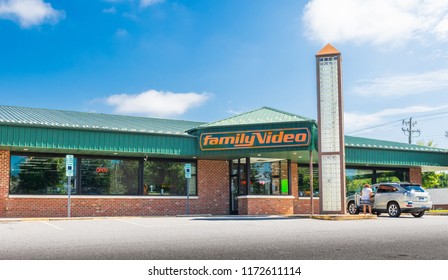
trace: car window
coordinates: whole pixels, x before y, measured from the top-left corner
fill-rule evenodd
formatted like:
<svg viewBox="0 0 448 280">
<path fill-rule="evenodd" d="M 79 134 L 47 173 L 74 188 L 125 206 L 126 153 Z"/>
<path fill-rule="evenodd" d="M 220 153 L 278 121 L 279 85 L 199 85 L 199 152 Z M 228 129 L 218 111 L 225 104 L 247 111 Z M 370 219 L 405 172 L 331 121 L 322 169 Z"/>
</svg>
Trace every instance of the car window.
<svg viewBox="0 0 448 280">
<path fill-rule="evenodd" d="M 408 191 L 423 192 L 425 192 L 425 190 L 419 185 L 402 185 L 402 187 Z"/>
<path fill-rule="evenodd" d="M 396 192 L 398 189 L 396 187 L 387 185 L 380 185 L 378 188 L 377 193 L 385 193 Z"/>
</svg>

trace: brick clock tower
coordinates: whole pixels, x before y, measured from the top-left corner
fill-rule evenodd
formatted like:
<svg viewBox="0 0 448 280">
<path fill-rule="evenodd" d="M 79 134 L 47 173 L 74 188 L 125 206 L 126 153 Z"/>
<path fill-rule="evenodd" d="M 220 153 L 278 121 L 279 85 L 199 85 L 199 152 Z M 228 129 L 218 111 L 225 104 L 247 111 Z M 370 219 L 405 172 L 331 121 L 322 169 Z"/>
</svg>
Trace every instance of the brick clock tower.
<svg viewBox="0 0 448 280">
<path fill-rule="evenodd" d="M 346 214 L 345 203 L 346 190 L 345 185 L 345 153 L 344 144 L 343 111 L 342 79 L 341 62 L 341 53 L 329 43 L 316 54 L 318 113 L 318 150 L 319 174 L 320 211 L 324 214 Z"/>
</svg>

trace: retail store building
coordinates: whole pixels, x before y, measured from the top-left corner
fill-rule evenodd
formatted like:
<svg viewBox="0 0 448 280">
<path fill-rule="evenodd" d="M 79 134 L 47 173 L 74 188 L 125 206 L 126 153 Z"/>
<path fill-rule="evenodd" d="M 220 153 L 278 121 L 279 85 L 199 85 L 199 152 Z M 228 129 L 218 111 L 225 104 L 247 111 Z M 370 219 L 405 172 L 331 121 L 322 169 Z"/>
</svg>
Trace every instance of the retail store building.
<svg viewBox="0 0 448 280">
<path fill-rule="evenodd" d="M 184 166 L 188 163 L 192 166 L 188 200 L 191 214 L 203 214 L 222 215 L 231 214 L 250 215 L 311 213 L 310 205 L 313 200 L 313 213 L 320 213 L 317 164 L 317 124 L 315 120 L 267 107 L 210 123 L 64 111 L 6 106 L 0 106 L 0 217 L 67 217 L 67 180 L 65 166 L 66 155 L 75 155 L 75 170 L 71 185 L 71 216 L 126 216 L 181 215 L 186 213 L 187 198 Z M 442 170 L 448 167 L 448 150 L 371 139 L 345 136 L 345 167 L 347 194 L 356 189 L 362 184 L 393 180 L 421 182 L 421 171 Z"/>
</svg>

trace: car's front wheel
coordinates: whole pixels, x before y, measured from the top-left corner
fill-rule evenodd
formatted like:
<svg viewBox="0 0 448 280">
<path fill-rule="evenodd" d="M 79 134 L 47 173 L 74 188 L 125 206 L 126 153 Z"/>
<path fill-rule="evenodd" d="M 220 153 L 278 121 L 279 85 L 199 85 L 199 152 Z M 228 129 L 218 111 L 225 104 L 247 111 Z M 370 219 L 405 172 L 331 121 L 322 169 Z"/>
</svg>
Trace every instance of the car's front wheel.
<svg viewBox="0 0 448 280">
<path fill-rule="evenodd" d="M 349 214 L 354 215 L 359 213 L 359 210 L 354 201 L 350 201 L 347 208 Z"/>
<path fill-rule="evenodd" d="M 422 212 L 415 212 L 411 213 L 413 217 L 414 216 L 415 218 L 419 218 L 422 217 L 425 213 L 425 211 L 420 211 Z"/>
<path fill-rule="evenodd" d="M 390 202 L 388 205 L 388 212 L 389 216 L 394 217 L 399 217 L 401 214 L 401 210 L 399 206 L 396 202 Z"/>
</svg>

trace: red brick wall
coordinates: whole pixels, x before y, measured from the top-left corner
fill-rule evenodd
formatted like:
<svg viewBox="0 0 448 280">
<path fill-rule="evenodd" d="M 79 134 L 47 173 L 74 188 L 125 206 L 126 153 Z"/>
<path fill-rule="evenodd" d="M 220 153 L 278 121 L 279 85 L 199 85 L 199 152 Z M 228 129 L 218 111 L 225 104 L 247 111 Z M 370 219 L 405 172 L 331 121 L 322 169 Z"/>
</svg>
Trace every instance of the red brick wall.
<svg viewBox="0 0 448 280">
<path fill-rule="evenodd" d="M 198 195 L 201 201 L 196 210 L 198 213 L 221 214 L 230 214 L 230 193 L 229 170 L 229 165 L 228 161 L 222 161 L 200 160 L 198 163 Z"/>
<path fill-rule="evenodd" d="M 10 161 L 10 152 L 8 151 L 0 151 L 0 217 L 4 216 L 5 205 L 5 201 L 8 195 L 9 189 L 9 183 Z"/>
<path fill-rule="evenodd" d="M 422 184 L 422 172 L 420 167 L 416 167 L 418 168 L 410 168 L 409 172 L 410 180 L 411 183 Z"/>
<path fill-rule="evenodd" d="M 308 197 L 303 197 L 299 199 L 297 197 L 294 202 L 294 206 L 295 214 L 311 214 L 311 199 Z M 313 214 L 318 214 L 320 213 L 319 204 L 319 199 L 314 197 L 313 202 L 313 210 L 314 208 Z"/>
<path fill-rule="evenodd" d="M 186 199 L 166 198 L 144 198 L 114 197 L 72 196 L 71 203 L 71 216 L 140 216 L 163 215 L 182 215 L 186 213 Z M 9 183 L 9 173 L 10 155 L 8 151 L 0 151 L 0 217 L 67 217 L 67 197 L 35 196 L 18 196 L 8 197 Z M 229 214 L 229 167 L 227 161 L 216 161 L 200 160 L 197 165 L 198 198 L 190 198 L 190 214 Z"/>
<path fill-rule="evenodd" d="M 278 214 L 281 215 L 285 215 L 294 214 L 293 206 L 293 202 L 294 198 L 290 197 L 276 197 L 270 196 L 266 197 L 252 196 L 243 196 L 238 198 L 238 204 L 239 214 L 244 215 L 274 215 Z"/>
</svg>

